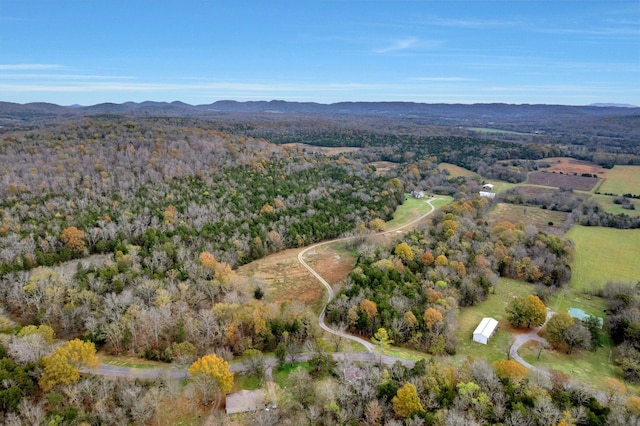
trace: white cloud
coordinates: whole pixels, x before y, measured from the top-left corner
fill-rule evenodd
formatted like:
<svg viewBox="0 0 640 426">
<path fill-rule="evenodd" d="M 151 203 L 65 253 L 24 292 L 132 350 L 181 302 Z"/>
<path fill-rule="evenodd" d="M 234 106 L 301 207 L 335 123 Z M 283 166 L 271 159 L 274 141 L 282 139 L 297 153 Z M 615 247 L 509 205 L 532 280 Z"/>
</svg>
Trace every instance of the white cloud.
<svg viewBox="0 0 640 426">
<path fill-rule="evenodd" d="M 461 77 L 416 77 L 414 78 L 409 78 L 408 81 L 416 81 L 437 82 L 465 82 L 478 81 L 478 79 Z"/>
<path fill-rule="evenodd" d="M 410 49 L 417 46 L 419 44 L 419 40 L 416 38 L 408 38 L 404 39 L 397 40 L 390 45 L 382 48 L 379 48 L 372 50 L 376 53 L 391 53 L 404 50 Z"/>
<path fill-rule="evenodd" d="M 64 69 L 65 67 L 61 65 L 57 64 L 0 64 L 0 71 L 24 71 L 47 70 Z"/>
</svg>

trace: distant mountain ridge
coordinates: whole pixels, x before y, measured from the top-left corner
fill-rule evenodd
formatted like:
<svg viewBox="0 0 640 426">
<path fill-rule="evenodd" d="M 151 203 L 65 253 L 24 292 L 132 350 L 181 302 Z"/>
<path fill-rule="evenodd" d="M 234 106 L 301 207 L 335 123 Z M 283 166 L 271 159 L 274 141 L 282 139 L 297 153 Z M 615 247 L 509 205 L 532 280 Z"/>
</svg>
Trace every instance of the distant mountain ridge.
<svg viewBox="0 0 640 426">
<path fill-rule="evenodd" d="M 458 104 L 399 102 L 341 102 L 329 104 L 310 102 L 292 102 L 279 100 L 242 102 L 230 100 L 221 100 L 210 104 L 192 105 L 178 101 L 170 102 L 145 101 L 140 103 L 132 102 L 120 103 L 104 103 L 88 106 L 73 105 L 65 106 L 42 102 L 21 104 L 0 101 L 0 122 L 21 121 L 36 118 L 47 118 L 85 116 L 106 114 L 146 116 L 205 117 L 231 113 L 272 114 L 276 113 L 291 114 L 367 115 L 406 118 L 430 118 L 440 122 L 459 122 L 467 120 L 477 121 L 530 120 L 553 117 L 557 119 L 567 119 L 594 116 L 640 116 L 640 107 L 611 104 L 598 104 L 583 106 L 549 105 L 541 104 L 505 104 L 501 103 L 479 104 Z"/>
</svg>

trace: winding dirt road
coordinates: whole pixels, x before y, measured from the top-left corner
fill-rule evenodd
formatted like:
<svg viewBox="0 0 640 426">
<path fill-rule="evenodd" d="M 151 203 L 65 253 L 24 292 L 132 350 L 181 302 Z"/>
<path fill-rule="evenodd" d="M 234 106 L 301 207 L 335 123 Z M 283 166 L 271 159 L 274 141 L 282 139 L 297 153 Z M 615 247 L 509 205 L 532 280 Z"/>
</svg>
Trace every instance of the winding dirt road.
<svg viewBox="0 0 640 426">
<path fill-rule="evenodd" d="M 369 341 L 359 337 L 333 329 L 326 324 L 325 317 L 326 306 L 330 303 L 334 296 L 334 292 L 330 284 L 304 260 L 305 254 L 310 251 L 322 246 L 342 242 L 361 237 L 359 234 L 358 236 L 345 237 L 323 242 L 317 243 L 303 249 L 298 255 L 298 260 L 302 266 L 306 268 L 320 283 L 324 285 L 327 290 L 328 298 L 319 317 L 319 325 L 324 330 L 339 337 L 354 341 L 364 346 L 369 353 L 373 353 L 376 347 L 374 344 Z M 429 198 L 426 202 L 431 207 L 430 211 L 399 227 L 370 235 L 369 236 L 381 235 L 387 233 L 400 231 L 409 227 L 417 223 L 427 217 L 436 210 L 432 203 L 437 198 Z"/>
</svg>

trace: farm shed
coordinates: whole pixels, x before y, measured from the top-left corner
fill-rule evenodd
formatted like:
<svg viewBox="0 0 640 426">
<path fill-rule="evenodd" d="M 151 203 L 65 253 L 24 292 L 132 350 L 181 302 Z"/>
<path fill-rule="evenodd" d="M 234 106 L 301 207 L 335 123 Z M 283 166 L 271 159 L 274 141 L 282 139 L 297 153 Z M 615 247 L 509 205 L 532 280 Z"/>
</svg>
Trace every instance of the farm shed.
<svg viewBox="0 0 640 426">
<path fill-rule="evenodd" d="M 489 339 L 493 334 L 497 328 L 498 324 L 498 321 L 494 319 L 489 317 L 484 317 L 473 333 L 473 341 L 487 345 Z"/>
<path fill-rule="evenodd" d="M 484 189 L 491 191 L 493 190 L 494 186 L 493 184 L 485 184 L 481 187 Z"/>
<path fill-rule="evenodd" d="M 491 199 L 495 198 L 496 194 L 496 193 L 484 191 L 480 191 L 479 194 L 482 198 L 483 197 Z"/>
</svg>

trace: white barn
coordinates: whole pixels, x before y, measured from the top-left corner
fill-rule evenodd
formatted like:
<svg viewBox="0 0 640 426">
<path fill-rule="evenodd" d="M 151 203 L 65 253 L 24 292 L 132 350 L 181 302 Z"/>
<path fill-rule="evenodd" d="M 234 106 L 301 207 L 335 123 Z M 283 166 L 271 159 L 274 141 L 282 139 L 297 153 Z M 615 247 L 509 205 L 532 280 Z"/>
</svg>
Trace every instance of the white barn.
<svg viewBox="0 0 640 426">
<path fill-rule="evenodd" d="M 479 191 L 479 195 L 482 197 L 488 198 L 491 199 L 495 198 L 496 194 L 496 193 L 484 191 Z"/>
<path fill-rule="evenodd" d="M 498 321 L 494 319 L 489 317 L 484 317 L 473 333 L 473 341 L 487 345 L 489 339 L 493 334 L 497 328 L 498 324 Z"/>
</svg>

